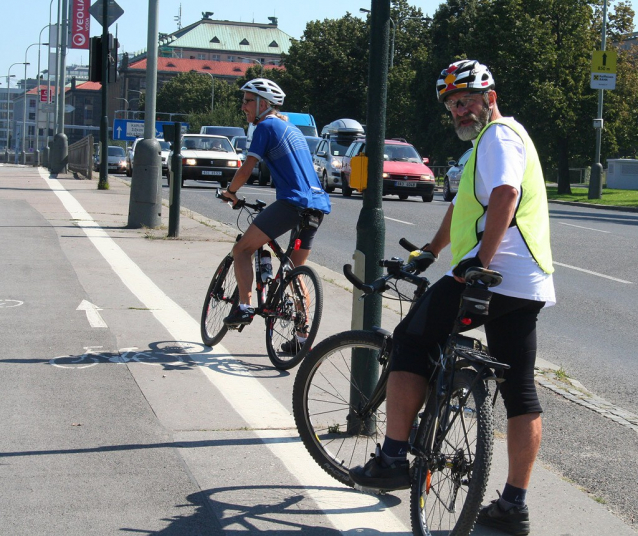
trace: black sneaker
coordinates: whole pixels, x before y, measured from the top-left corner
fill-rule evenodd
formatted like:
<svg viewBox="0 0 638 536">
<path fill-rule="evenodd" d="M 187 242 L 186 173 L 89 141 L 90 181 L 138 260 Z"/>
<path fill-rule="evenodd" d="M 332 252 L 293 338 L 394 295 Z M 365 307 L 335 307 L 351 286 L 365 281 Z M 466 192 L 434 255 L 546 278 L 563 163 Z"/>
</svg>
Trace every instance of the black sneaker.
<svg viewBox="0 0 638 536">
<path fill-rule="evenodd" d="M 294 338 L 285 342 L 281 345 L 281 349 L 283 352 L 295 355 L 300 351 L 304 344 L 298 341 L 296 337 L 292 337 Z"/>
<path fill-rule="evenodd" d="M 223 321 L 225 325 L 230 326 L 235 326 L 246 325 L 251 323 L 255 313 L 254 309 L 250 307 L 243 310 L 238 307 L 228 315 Z"/>
<path fill-rule="evenodd" d="M 527 505 L 521 507 L 514 506 L 508 510 L 503 510 L 499 504 L 498 499 L 492 501 L 489 505 L 482 507 L 479 511 L 477 523 L 483 526 L 494 528 L 515 536 L 524 536 L 530 534 L 530 528 L 529 511 Z"/>
<path fill-rule="evenodd" d="M 365 465 L 350 469 L 349 474 L 352 480 L 361 487 L 377 489 L 384 491 L 390 491 L 410 488 L 410 482 L 409 463 L 407 460 L 403 461 L 396 461 L 389 465 L 384 462 L 381 456 L 380 445 L 377 445 L 375 453 L 371 454 L 371 458 Z"/>
</svg>

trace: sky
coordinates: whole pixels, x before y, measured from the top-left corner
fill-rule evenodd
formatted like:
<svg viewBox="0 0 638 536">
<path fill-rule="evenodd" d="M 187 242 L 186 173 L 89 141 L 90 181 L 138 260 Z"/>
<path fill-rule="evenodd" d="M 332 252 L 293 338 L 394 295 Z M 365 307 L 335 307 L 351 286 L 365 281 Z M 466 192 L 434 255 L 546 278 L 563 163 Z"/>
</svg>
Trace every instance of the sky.
<svg viewBox="0 0 638 536">
<path fill-rule="evenodd" d="M 213 11 L 212 19 L 264 23 L 268 23 L 268 17 L 274 16 L 278 18 L 278 28 L 294 38 L 300 38 L 308 21 L 339 18 L 349 12 L 354 15 L 363 17 L 358 8 L 370 8 L 370 0 L 324 0 L 320 2 L 299 0 L 272 0 L 268 2 L 238 1 L 215 2 L 211 0 L 159 0 L 159 21 L 158 28 L 160 33 L 171 33 L 178 29 L 176 18 L 181 14 L 182 28 L 202 19 L 202 12 Z M 24 62 L 27 54 L 27 77 L 36 78 L 39 46 L 28 46 L 38 43 L 41 31 L 42 42 L 48 41 L 47 26 L 51 17 L 52 24 L 57 22 L 57 5 L 63 0 L 25 0 L 22 6 L 28 8 L 28 13 L 21 9 L 4 10 L 0 22 L 0 34 L 2 41 L 0 60 L 0 96 L 6 87 L 6 78 L 11 64 Z M 147 48 L 148 0 L 115 0 L 125 13 L 110 28 L 111 33 L 117 34 L 120 44 L 120 52 L 137 52 Z M 425 15 L 433 15 L 442 0 L 411 0 L 410 4 L 421 9 Z M 69 49 L 67 56 L 67 65 L 75 64 L 88 65 L 88 51 Z M 24 65 L 14 65 L 10 73 L 16 75 L 12 82 L 24 78 Z M 91 17 L 90 36 L 101 35 L 102 29 L 96 20 Z M 47 69 L 46 46 L 40 48 L 40 71 Z M 638 13 L 638 0 L 631 0 L 632 8 Z M 634 22 L 638 28 L 638 15 Z"/>
</svg>

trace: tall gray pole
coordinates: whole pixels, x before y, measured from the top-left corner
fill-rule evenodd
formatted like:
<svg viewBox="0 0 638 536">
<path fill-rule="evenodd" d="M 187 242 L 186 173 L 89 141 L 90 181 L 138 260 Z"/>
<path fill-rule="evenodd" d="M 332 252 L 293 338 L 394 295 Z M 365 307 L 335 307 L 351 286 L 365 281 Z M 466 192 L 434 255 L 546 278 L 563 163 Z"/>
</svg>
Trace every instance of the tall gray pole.
<svg viewBox="0 0 638 536">
<path fill-rule="evenodd" d="M 54 137 L 52 150 L 49 160 L 49 168 L 52 174 L 56 175 L 61 172 L 65 171 L 68 163 L 68 140 L 64 130 L 65 100 L 66 72 L 66 57 L 68 9 L 68 0 L 62 0 L 62 7 L 59 15 L 62 20 L 61 31 L 59 26 L 58 38 L 59 50 L 58 71 L 56 71 L 56 80 L 59 82 L 56 84 L 57 94 L 56 102 L 57 132 Z"/>
<path fill-rule="evenodd" d="M 109 2 L 105 0 L 102 5 L 102 14 L 101 61 L 102 66 L 101 81 L 101 110 L 100 133 L 100 159 L 99 172 L 98 189 L 103 190 L 109 189 L 108 178 L 108 99 L 109 65 L 109 55 L 110 51 L 109 34 L 108 12 Z"/>
<path fill-rule="evenodd" d="M 364 261 L 365 282 L 369 283 L 383 275 L 377 262 L 384 257 L 385 225 L 382 204 L 382 179 L 386 113 L 390 18 L 390 0 L 372 0 L 370 19 L 370 42 L 368 94 L 367 107 L 366 154 L 368 158 L 368 174 L 367 187 L 363 192 L 363 203 L 357 223 L 357 237 L 355 259 Z M 360 388 L 351 390 L 350 395 L 351 407 L 359 407 L 359 402 L 370 394 L 377 381 L 377 371 L 368 366 L 370 357 L 364 349 L 353 351 L 352 362 L 352 375 Z M 381 325 L 381 297 L 377 294 L 366 297 L 361 328 L 366 329 Z M 358 428 L 356 415 L 350 415 L 349 428 L 352 432 Z M 372 431 L 376 423 L 368 422 L 364 425 L 367 431 Z"/>
<path fill-rule="evenodd" d="M 159 0 L 149 0 L 149 18 L 148 25 L 145 118 L 144 127 L 144 139 L 137 144 L 134 156 L 134 162 L 129 205 L 128 227 L 133 228 L 147 227 L 156 228 L 161 225 L 161 164 L 160 145 L 155 136 L 158 41 Z"/>
<path fill-rule="evenodd" d="M 588 199 L 600 199 L 602 196 L 602 179 L 603 167 L 601 163 L 601 152 L 603 120 L 602 122 L 603 112 L 604 89 L 598 89 L 598 100 L 597 119 L 595 151 L 595 161 L 591 169 L 590 180 L 588 191 Z M 601 50 L 606 51 L 606 29 L 607 7 L 607 0 L 604 0 L 603 11 L 603 17 L 601 43 Z"/>
<path fill-rule="evenodd" d="M 61 0 L 58 0 L 57 11 L 56 37 L 55 54 L 55 58 L 56 66 L 55 64 L 54 93 L 55 91 L 54 102 L 53 128 L 54 136 L 58 131 L 58 109 L 60 98 L 60 51 L 61 29 Z"/>
<path fill-rule="evenodd" d="M 40 44 L 38 43 L 33 43 L 27 47 L 25 52 L 24 73 L 24 82 L 23 105 L 23 110 L 22 131 L 21 135 L 22 155 L 22 164 L 25 165 L 26 163 L 26 120 L 27 98 L 27 66 L 31 63 L 27 62 L 27 57 L 28 51 L 30 47 Z"/>
<path fill-rule="evenodd" d="M 57 121 L 58 129 L 58 133 L 64 134 L 65 116 L 65 97 L 66 75 L 66 62 L 67 44 L 68 22 L 68 0 L 62 0 L 62 7 L 61 14 L 62 22 L 60 34 L 58 37 L 59 41 L 60 57 L 59 64 L 60 68 L 59 77 L 58 98 L 57 109 L 58 117 Z"/>
</svg>

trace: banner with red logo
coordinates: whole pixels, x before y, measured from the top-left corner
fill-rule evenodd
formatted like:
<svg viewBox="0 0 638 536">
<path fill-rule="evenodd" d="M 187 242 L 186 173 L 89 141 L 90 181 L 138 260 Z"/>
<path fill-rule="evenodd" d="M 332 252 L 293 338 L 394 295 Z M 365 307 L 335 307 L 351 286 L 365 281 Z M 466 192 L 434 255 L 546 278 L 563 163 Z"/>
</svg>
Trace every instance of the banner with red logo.
<svg viewBox="0 0 638 536">
<path fill-rule="evenodd" d="M 40 102 L 50 102 L 49 97 L 49 92 L 47 87 L 42 88 L 41 86 L 40 91 Z"/>
<path fill-rule="evenodd" d="M 90 19 L 89 9 L 90 5 L 90 0 L 73 0 L 72 8 L 71 27 L 71 41 L 70 48 L 79 49 L 89 49 Z"/>
</svg>

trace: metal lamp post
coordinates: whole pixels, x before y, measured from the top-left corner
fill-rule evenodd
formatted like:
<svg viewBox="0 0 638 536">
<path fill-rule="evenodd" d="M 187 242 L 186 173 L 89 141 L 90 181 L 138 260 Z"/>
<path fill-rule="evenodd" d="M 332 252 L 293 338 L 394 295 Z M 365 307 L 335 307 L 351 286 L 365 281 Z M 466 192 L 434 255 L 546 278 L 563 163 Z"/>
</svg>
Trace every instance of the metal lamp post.
<svg viewBox="0 0 638 536">
<path fill-rule="evenodd" d="M 212 87 L 211 92 L 211 113 L 212 113 L 214 105 L 214 82 L 215 80 L 213 74 L 208 72 L 202 71 L 192 70 L 189 72 L 200 74 L 205 74 L 210 76 L 211 78 L 211 83 Z"/>
<path fill-rule="evenodd" d="M 40 61 L 41 53 L 40 45 L 49 45 L 49 43 L 42 43 L 42 33 L 45 29 L 50 27 L 50 23 L 42 28 L 39 35 L 38 46 L 37 80 L 36 112 L 35 113 L 35 134 L 34 157 L 34 167 L 39 166 L 40 159 L 39 146 L 39 127 L 40 95 Z M 47 93 L 47 105 L 48 103 L 48 91 Z"/>
<path fill-rule="evenodd" d="M 29 45 L 25 51 L 24 74 L 24 95 L 23 110 L 22 133 L 22 162 L 24 166 L 26 163 L 26 150 L 25 146 L 26 138 L 26 118 L 27 96 L 27 67 L 29 64 L 27 61 L 27 56 L 29 48 L 33 46 L 40 45 L 40 42 Z"/>
<path fill-rule="evenodd" d="M 124 111 L 125 111 L 125 118 L 128 119 L 128 115 L 129 101 L 125 98 L 116 98 L 116 100 L 122 100 L 126 103 L 126 107 Z"/>
<path fill-rule="evenodd" d="M 25 72 L 26 70 L 26 66 L 30 64 L 26 62 L 16 62 L 9 67 L 8 72 L 7 78 L 11 78 L 10 71 L 12 67 L 16 65 L 20 65 L 25 64 Z M 10 95 L 9 88 L 7 88 L 7 129 L 8 127 L 8 122 L 9 110 L 10 98 L 9 100 Z M 7 146 L 5 152 L 7 161 L 8 163 L 8 147 L 9 135 L 7 131 Z M 25 81 L 25 88 L 26 86 L 26 80 Z M 26 73 L 24 78 L 26 79 Z"/>
<path fill-rule="evenodd" d="M 15 77 L 15 75 L 8 75 L 5 77 L 1 77 L 6 79 L 7 87 L 7 97 L 6 120 L 6 132 L 5 155 L 5 162 L 9 163 L 8 162 L 8 157 L 9 135 L 9 106 L 10 84 L 10 79 Z"/>
</svg>

